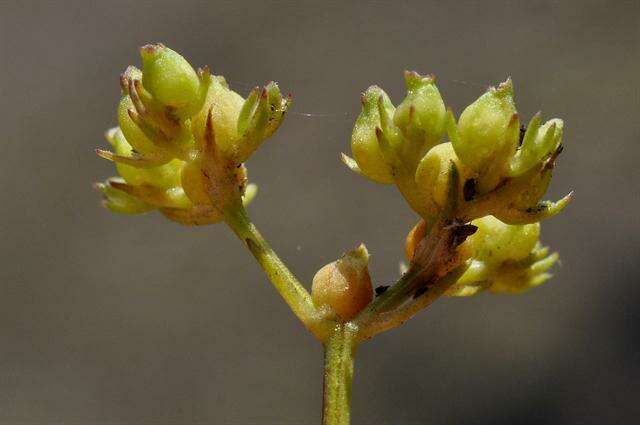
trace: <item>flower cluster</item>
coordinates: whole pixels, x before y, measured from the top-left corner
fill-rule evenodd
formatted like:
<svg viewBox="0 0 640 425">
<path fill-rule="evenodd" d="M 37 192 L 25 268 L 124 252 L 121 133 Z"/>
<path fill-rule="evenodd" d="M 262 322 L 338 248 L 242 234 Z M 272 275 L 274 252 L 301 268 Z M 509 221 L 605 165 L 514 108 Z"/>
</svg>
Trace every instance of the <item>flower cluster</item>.
<svg viewBox="0 0 640 425">
<path fill-rule="evenodd" d="M 433 224 L 447 214 L 448 223 L 469 224 L 479 229 L 458 249 L 467 260 L 467 271 L 447 293 L 451 295 L 470 295 L 484 288 L 496 292 L 516 292 L 538 285 L 549 277 L 546 272 L 557 259 L 557 254 L 547 256 L 548 250 L 539 245 L 539 221 L 557 214 L 569 203 L 571 194 L 557 202 L 541 201 L 550 181 L 555 162 L 562 149 L 563 120 L 553 119 L 543 123 L 539 112 L 523 127 L 515 107 L 512 83 L 510 79 L 496 87 L 492 87 L 464 110 L 457 121 L 451 111 L 447 109 L 432 76 L 422 76 L 414 72 L 405 72 L 407 95 L 396 108 L 386 93 L 376 85 L 368 88 L 362 96 L 362 111 L 355 123 L 351 140 L 353 158 L 342 155 L 343 162 L 352 170 L 378 183 L 395 184 L 410 206 L 423 218 L 408 236 L 406 247 L 408 261 L 415 261 L 415 252 Z"/>
<path fill-rule="evenodd" d="M 563 123 L 557 118 L 542 124 L 539 112 L 532 118 L 526 129 L 521 128 L 513 97 L 513 89 L 511 79 L 491 89 L 464 110 L 457 123 L 451 111 L 447 110 L 432 75 L 424 77 L 414 72 L 405 72 L 407 95 L 398 107 L 394 107 L 386 93 L 376 85 L 371 87 L 362 95 L 362 111 L 355 123 L 351 141 L 353 158 L 342 155 L 343 162 L 351 169 L 378 183 L 395 184 L 413 209 L 427 221 L 437 216 L 445 204 L 451 163 L 455 164 L 459 178 L 458 216 L 468 221 L 491 214 L 508 223 L 519 224 L 536 222 L 559 213 L 570 200 L 570 195 L 555 203 L 540 201 L 548 186 L 556 157 L 560 153 Z M 449 142 L 442 140 L 448 134 Z"/>
<path fill-rule="evenodd" d="M 118 127 L 108 131 L 105 135 L 113 150 L 96 150 L 99 156 L 114 162 L 119 175 L 94 186 L 104 194 L 104 205 L 112 211 L 133 214 L 157 210 L 172 220 L 185 224 L 210 224 L 221 220 L 225 210 L 249 202 L 256 192 L 256 185 L 248 185 L 244 161 L 279 127 L 290 104 L 290 97 L 283 97 L 276 83 L 272 82 L 261 88 L 255 87 L 245 99 L 231 89 L 223 77 L 211 75 L 208 67 L 195 71 L 181 55 L 161 44 L 152 44 L 141 47 L 142 71 L 130 65 L 121 76 L 122 97 L 118 107 Z"/>
</svg>

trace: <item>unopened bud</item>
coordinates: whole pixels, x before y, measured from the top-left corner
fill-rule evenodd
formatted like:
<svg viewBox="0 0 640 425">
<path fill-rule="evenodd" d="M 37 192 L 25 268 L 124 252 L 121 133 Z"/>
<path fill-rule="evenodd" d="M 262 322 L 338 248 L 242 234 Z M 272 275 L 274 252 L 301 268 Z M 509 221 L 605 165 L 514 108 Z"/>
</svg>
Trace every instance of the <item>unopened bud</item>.
<svg viewBox="0 0 640 425">
<path fill-rule="evenodd" d="M 420 157 L 427 150 L 439 142 L 445 132 L 446 110 L 444 102 L 437 87 L 433 76 L 422 76 L 415 72 L 405 71 L 405 78 L 407 93 L 405 98 L 395 111 L 393 120 L 396 126 L 401 130 L 405 140 L 402 149 L 408 155 Z"/>
<path fill-rule="evenodd" d="M 327 306 L 344 321 L 350 320 L 366 306 L 370 303 L 373 297 L 372 285 L 368 270 L 368 261 L 369 255 L 365 246 L 361 245 L 357 248 L 344 254 L 342 258 L 326 265 L 317 272 L 313 279 L 311 296 L 315 305 L 319 307 Z"/>
<path fill-rule="evenodd" d="M 519 137 L 519 123 L 514 102 L 512 81 L 509 79 L 496 88 L 492 87 L 484 94 L 464 110 L 458 121 L 457 137 L 452 140 L 453 146 L 457 155 L 465 165 L 480 173 L 486 172 L 490 168 L 495 168 L 504 166 L 513 154 L 517 146 Z"/>
<path fill-rule="evenodd" d="M 362 96 L 362 110 L 355 123 L 351 139 L 351 147 L 354 158 L 362 174 L 376 182 L 389 184 L 394 182 L 393 172 L 388 160 L 385 156 L 385 149 L 390 149 L 390 146 L 381 146 L 379 138 L 385 136 L 383 128 L 392 123 L 392 117 L 395 109 L 388 96 L 382 89 L 376 86 L 370 86 Z"/>
<path fill-rule="evenodd" d="M 158 43 L 145 45 L 140 49 L 143 65 L 142 83 L 146 90 L 150 92 L 156 100 L 165 105 L 177 108 L 187 107 L 198 100 L 200 81 L 196 72 L 186 60 L 181 55 L 162 44 Z"/>
</svg>

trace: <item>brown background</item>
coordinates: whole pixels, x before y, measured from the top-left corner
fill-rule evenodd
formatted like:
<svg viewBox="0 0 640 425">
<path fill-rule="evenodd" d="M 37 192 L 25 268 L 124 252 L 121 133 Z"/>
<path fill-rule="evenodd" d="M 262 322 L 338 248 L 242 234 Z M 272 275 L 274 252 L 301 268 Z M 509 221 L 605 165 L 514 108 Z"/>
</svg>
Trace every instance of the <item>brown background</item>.
<svg viewBox="0 0 640 425">
<path fill-rule="evenodd" d="M 0 424 L 185 424 L 315 424 L 320 419 L 322 350 L 285 307 L 244 249 L 222 225 L 186 229 L 154 215 L 130 218 L 104 212 L 89 184 L 112 174 L 111 166 L 93 155 L 94 147 L 103 146 L 102 131 L 115 124 L 119 73 L 129 64 L 138 64 L 137 47 L 148 41 L 162 41 L 184 54 L 195 65 L 208 64 L 244 95 L 253 85 L 275 79 L 296 97 L 293 110 L 278 133 L 249 162 L 250 176 L 261 188 L 250 212 L 260 228 L 299 277 L 308 282 L 319 267 L 364 240 L 372 253 L 372 275 L 379 284 L 396 280 L 402 238 L 416 219 L 392 187 L 374 185 L 349 172 L 337 159 L 339 151 L 347 151 L 352 123 L 359 110 L 359 93 L 372 83 L 383 85 L 397 103 L 403 96 L 403 69 L 435 73 L 446 102 L 459 112 L 489 85 L 513 76 L 520 113 L 527 119 L 538 110 L 565 119 L 565 146 L 549 196 L 555 198 L 574 188 L 576 200 L 563 215 L 544 224 L 543 240 L 561 253 L 563 262 L 548 285 L 519 297 L 484 295 L 468 299 L 444 299 L 402 327 L 360 347 L 354 385 L 353 414 L 355 424 L 637 424 L 640 390 L 639 143 L 640 7 L 638 1 L 508 2 L 253 2 L 172 2 L 0 2 L 0 108 L 2 155 L 0 174 Z"/>
</svg>

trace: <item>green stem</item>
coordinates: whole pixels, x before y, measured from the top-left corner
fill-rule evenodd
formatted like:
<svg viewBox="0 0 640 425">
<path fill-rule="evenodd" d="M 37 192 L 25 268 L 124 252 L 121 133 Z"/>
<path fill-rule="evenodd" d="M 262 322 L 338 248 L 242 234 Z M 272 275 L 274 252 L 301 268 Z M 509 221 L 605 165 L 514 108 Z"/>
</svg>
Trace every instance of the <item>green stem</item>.
<svg viewBox="0 0 640 425">
<path fill-rule="evenodd" d="M 364 340 L 369 339 L 380 333 L 400 326 L 419 312 L 427 307 L 442 296 L 445 292 L 455 284 L 468 267 L 464 265 L 459 267 L 438 281 L 420 296 L 402 306 L 392 310 L 379 311 L 373 316 L 364 316 L 358 321 L 354 323 L 359 329 L 358 336 L 359 340 Z M 409 279 L 413 280 L 417 278 L 415 275 L 411 276 L 407 273 Z"/>
<path fill-rule="evenodd" d="M 323 342 L 325 340 L 332 324 L 323 319 L 315 307 L 308 292 L 281 260 L 251 222 L 244 208 L 241 207 L 225 212 L 225 221 L 238 237 L 242 240 L 261 266 L 276 289 L 293 312 L 308 329 Z"/>
<path fill-rule="evenodd" d="M 350 421 L 351 391 L 356 343 L 356 331 L 348 324 L 340 324 L 335 327 L 333 332 L 325 343 L 324 381 L 323 404 L 323 425 L 348 425 Z"/>
</svg>

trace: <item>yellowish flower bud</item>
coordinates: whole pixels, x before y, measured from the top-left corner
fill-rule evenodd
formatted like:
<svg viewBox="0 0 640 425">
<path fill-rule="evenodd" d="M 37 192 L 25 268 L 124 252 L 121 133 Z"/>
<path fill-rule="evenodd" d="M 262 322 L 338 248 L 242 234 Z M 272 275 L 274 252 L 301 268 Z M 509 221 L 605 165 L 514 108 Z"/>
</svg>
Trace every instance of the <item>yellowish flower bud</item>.
<svg viewBox="0 0 640 425">
<path fill-rule="evenodd" d="M 324 266 L 317 272 L 313 279 L 311 295 L 315 305 L 319 307 L 327 306 L 344 321 L 348 321 L 357 315 L 373 298 L 372 285 L 367 266 L 369 255 L 365 246 L 361 244 L 359 247 L 345 254 L 338 260 Z"/>
</svg>

